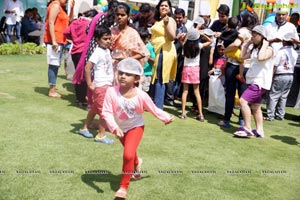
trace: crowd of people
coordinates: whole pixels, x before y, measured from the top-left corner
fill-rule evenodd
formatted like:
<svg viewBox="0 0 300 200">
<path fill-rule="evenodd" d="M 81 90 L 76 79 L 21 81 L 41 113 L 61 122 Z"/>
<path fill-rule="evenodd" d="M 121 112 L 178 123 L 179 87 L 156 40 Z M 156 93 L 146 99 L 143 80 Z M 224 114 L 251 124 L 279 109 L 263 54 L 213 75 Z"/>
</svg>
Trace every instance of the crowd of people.
<svg viewBox="0 0 300 200">
<path fill-rule="evenodd" d="M 137 180 L 141 178 L 141 167 L 143 160 L 137 156 L 137 148 L 144 132 L 144 120 L 142 114 L 145 109 L 166 124 L 173 122 L 175 118 L 163 110 L 165 105 L 169 106 L 182 107 L 178 114 L 180 120 L 185 120 L 190 116 L 201 122 L 205 122 L 203 106 L 213 100 L 209 90 L 210 82 L 210 76 L 216 76 L 225 95 L 217 97 L 224 103 L 223 120 L 216 124 L 229 129 L 237 92 L 239 97 L 240 113 L 238 122 L 240 126 L 233 134 L 237 137 L 264 137 L 263 120 L 284 120 L 286 102 L 293 80 L 293 74 L 298 55 L 294 48 L 299 48 L 299 15 L 292 14 L 289 23 L 287 19 L 289 10 L 284 8 L 275 11 L 275 20 L 267 25 L 261 25 L 259 20 L 251 5 L 237 16 L 230 17 L 230 8 L 222 3 L 217 10 L 218 19 L 212 20 L 208 11 L 200 11 L 199 16 L 192 21 L 188 20 L 185 11 L 181 8 L 176 8 L 173 13 L 171 0 L 160 0 L 154 9 L 148 4 L 142 4 L 139 13 L 131 18 L 130 8 L 127 4 L 113 0 L 108 1 L 108 10 L 91 9 L 85 12 L 77 19 L 73 19 L 74 0 L 69 1 L 69 16 L 66 11 L 67 0 L 51 0 L 48 5 L 45 26 L 44 42 L 47 47 L 48 78 L 49 88 L 48 96 L 55 99 L 63 96 L 56 91 L 56 80 L 62 57 L 62 51 L 67 40 L 72 41 L 71 56 L 76 70 L 73 79 L 77 104 L 81 107 L 86 107 L 88 112 L 85 122 L 77 132 L 83 136 L 105 144 L 113 144 L 114 140 L 105 135 L 106 127 L 116 136 L 124 147 L 122 175 L 120 187 L 115 196 L 126 199 L 130 178 Z M 21 9 L 16 11 L 10 8 L 12 2 L 21 5 L 20 0 L 9 0 L 4 12 L 8 15 L 7 28 L 7 42 L 10 42 L 11 22 L 15 23 L 19 41 L 18 25 Z M 41 21 L 33 9 L 27 9 L 21 24 L 26 24 L 22 30 L 26 35 L 27 40 L 35 30 L 31 28 L 33 21 Z M 89 130 L 96 115 L 100 116 L 97 124 L 98 134 L 94 135 Z M 263 117 L 261 106 L 263 96 L 267 96 L 267 115 Z M 191 115 L 187 113 L 186 104 L 189 99 L 193 102 Z M 254 117 L 255 129 L 251 127 L 251 113 Z"/>
<path fill-rule="evenodd" d="M 14 36 L 19 43 L 30 42 L 36 43 L 37 45 L 41 45 L 44 43 L 43 38 L 44 33 L 45 25 L 42 18 L 39 13 L 37 8 L 35 7 L 24 10 L 23 4 L 21 0 L 5 0 L 3 6 L 3 11 L 5 15 L 3 18 L 3 26 L 5 30 L 5 34 L 6 42 L 9 43 L 14 40 Z"/>
</svg>

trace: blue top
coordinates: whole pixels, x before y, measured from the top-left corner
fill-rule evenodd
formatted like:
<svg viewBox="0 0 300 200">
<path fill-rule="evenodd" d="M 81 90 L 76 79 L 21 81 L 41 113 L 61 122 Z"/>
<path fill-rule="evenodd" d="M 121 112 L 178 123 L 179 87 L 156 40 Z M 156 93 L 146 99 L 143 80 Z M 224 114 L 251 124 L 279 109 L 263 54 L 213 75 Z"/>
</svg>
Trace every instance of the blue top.
<svg viewBox="0 0 300 200">
<path fill-rule="evenodd" d="M 144 75 L 147 76 L 151 76 L 152 74 L 152 65 L 148 60 L 144 65 Z M 155 53 L 154 48 L 150 42 L 148 41 L 146 45 L 147 48 L 150 54 L 150 58 L 155 59 Z"/>
</svg>

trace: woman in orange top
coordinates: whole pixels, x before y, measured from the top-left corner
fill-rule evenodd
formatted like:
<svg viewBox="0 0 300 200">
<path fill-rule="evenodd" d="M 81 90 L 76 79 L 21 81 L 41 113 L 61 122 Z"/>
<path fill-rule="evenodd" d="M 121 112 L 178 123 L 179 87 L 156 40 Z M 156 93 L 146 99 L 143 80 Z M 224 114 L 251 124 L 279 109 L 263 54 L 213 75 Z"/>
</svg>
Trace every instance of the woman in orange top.
<svg viewBox="0 0 300 200">
<path fill-rule="evenodd" d="M 70 5 L 70 12 L 69 17 L 64 8 L 67 4 L 68 0 L 53 0 L 50 1 L 47 9 L 46 20 L 44 39 L 44 41 L 47 46 L 47 53 L 48 73 L 48 81 L 50 88 L 48 94 L 49 97 L 61 98 L 60 94 L 56 92 L 56 82 L 58 70 L 59 66 L 60 67 L 62 52 L 63 45 L 66 43 L 66 39 L 63 34 L 64 30 L 68 27 L 69 22 L 73 19 L 73 10 L 75 2 L 71 0 Z"/>
</svg>

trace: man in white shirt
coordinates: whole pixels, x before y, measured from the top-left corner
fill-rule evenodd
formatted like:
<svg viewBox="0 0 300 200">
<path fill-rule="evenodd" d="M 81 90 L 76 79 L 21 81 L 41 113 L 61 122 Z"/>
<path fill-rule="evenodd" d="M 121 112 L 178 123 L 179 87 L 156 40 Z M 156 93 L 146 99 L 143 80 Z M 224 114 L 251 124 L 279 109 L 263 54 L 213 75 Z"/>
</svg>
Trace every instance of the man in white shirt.
<svg viewBox="0 0 300 200">
<path fill-rule="evenodd" d="M 266 26 L 267 34 L 267 38 L 269 42 L 273 48 L 275 53 L 274 55 L 276 55 L 277 51 L 283 46 L 282 44 L 282 40 L 279 38 L 283 38 L 283 35 L 289 33 L 295 36 L 296 40 L 299 40 L 299 36 L 298 36 L 296 28 L 292 23 L 288 22 L 287 23 L 287 18 L 289 9 L 285 8 L 279 8 L 276 13 L 275 22 L 272 23 Z"/>
<path fill-rule="evenodd" d="M 13 28 L 14 26 L 15 28 L 16 36 L 19 43 L 22 43 L 21 34 L 21 20 L 24 15 L 23 4 L 21 1 L 22 0 L 5 0 L 3 7 L 3 11 L 6 16 L 6 41 L 7 43 L 11 42 L 11 38 L 13 34 L 12 32 Z"/>
</svg>

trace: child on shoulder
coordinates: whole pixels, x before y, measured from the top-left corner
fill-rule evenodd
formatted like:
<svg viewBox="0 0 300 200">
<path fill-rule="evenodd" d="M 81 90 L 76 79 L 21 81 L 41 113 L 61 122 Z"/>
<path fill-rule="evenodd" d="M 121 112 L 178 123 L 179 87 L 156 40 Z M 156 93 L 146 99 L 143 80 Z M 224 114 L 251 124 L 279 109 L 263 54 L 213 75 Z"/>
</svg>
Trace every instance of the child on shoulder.
<svg viewBox="0 0 300 200">
<path fill-rule="evenodd" d="M 226 49 L 228 47 L 237 39 L 241 40 L 243 43 L 243 38 L 242 38 L 237 30 L 237 29 L 239 22 L 238 18 L 236 17 L 232 17 L 230 18 L 229 18 L 227 26 L 225 31 L 223 31 L 220 37 L 220 38 L 223 42 L 225 49 L 225 54 L 228 60 L 229 59 L 234 59 L 238 62 L 239 66 L 239 73 L 236 77 L 240 82 L 244 83 L 246 82 L 243 75 L 244 71 L 244 60 L 240 58 L 241 53 L 241 49 L 240 48 L 232 49 L 234 50 Z"/>
<path fill-rule="evenodd" d="M 181 82 L 183 83 L 182 104 L 182 112 L 181 119 L 185 119 L 187 118 L 185 106 L 186 106 L 187 97 L 190 83 L 193 87 L 193 88 L 197 103 L 199 115 L 195 118 L 203 123 L 204 119 L 202 108 L 202 102 L 199 90 L 200 77 L 200 68 L 199 64 L 200 58 L 200 50 L 204 47 L 208 46 L 213 42 L 210 38 L 202 32 L 200 34 L 199 30 L 193 28 L 188 31 L 187 35 L 187 39 L 183 46 L 184 58 L 184 64 L 182 72 L 182 77 Z M 199 41 L 200 35 L 205 38 L 206 42 L 201 44 Z"/>
<path fill-rule="evenodd" d="M 102 26 L 95 28 L 94 36 L 98 45 L 86 64 L 85 69 L 85 77 L 87 85 L 92 92 L 93 90 L 93 103 L 91 108 L 88 113 L 87 117 L 82 128 L 77 132 L 80 134 L 88 138 L 95 137 L 89 132 L 88 128 L 92 122 L 96 114 L 99 115 L 98 132 L 95 138 L 95 141 L 107 144 L 112 144 L 115 142 L 106 136 L 105 133 L 106 124 L 101 115 L 102 111 L 103 103 L 106 91 L 113 83 L 114 77 L 114 72 L 109 48 L 111 44 L 111 32 L 109 28 Z M 94 79 L 92 82 L 91 73 L 92 69 L 94 73 Z"/>
<path fill-rule="evenodd" d="M 126 198 L 131 176 L 135 180 L 141 179 L 141 169 L 142 159 L 137 156 L 137 149 L 142 137 L 144 130 L 144 122 L 143 113 L 145 109 L 166 124 L 171 122 L 175 119 L 167 113 L 155 106 L 149 95 L 135 86 L 139 82 L 140 77 L 143 73 L 143 69 L 140 63 L 135 58 L 126 58 L 117 64 L 118 76 L 118 85 L 114 87 L 110 87 L 107 91 L 104 101 L 102 114 L 110 131 L 118 137 L 124 148 L 123 155 L 123 161 L 122 176 L 120 184 L 120 189 L 116 192 L 115 196 L 119 198 Z"/>
<path fill-rule="evenodd" d="M 240 102 L 241 109 L 245 124 L 244 126 L 239 127 L 237 131 L 234 134 L 234 136 L 239 137 L 250 137 L 254 136 L 264 138 L 263 121 L 263 117 L 261 109 L 261 104 L 262 96 L 265 92 L 271 88 L 272 79 L 273 71 L 273 50 L 266 38 L 266 30 L 264 26 L 258 25 L 253 28 L 252 33 L 252 37 L 250 41 L 246 44 L 243 50 L 241 55 L 243 59 L 250 59 L 250 67 L 246 74 L 246 78 L 247 88 L 242 95 L 239 102 Z M 255 123 L 257 128 L 251 131 L 251 109 L 253 114 Z M 250 45 L 254 45 L 253 46 L 252 50 L 249 50 Z"/>
</svg>

